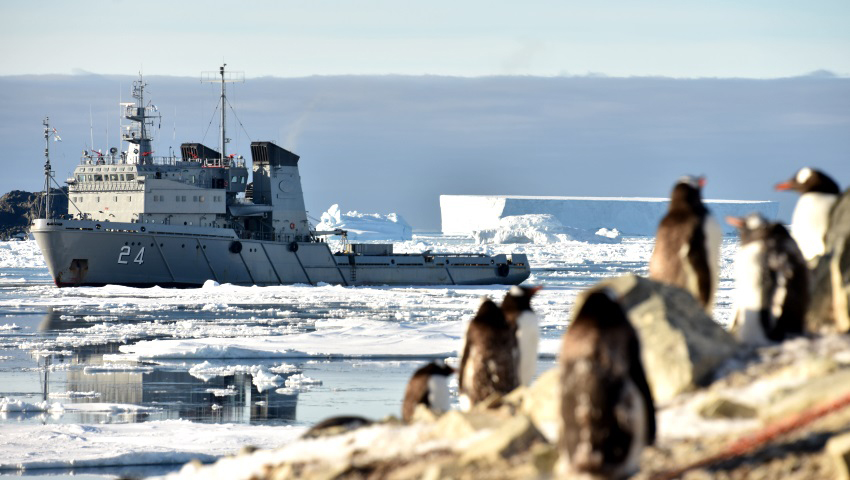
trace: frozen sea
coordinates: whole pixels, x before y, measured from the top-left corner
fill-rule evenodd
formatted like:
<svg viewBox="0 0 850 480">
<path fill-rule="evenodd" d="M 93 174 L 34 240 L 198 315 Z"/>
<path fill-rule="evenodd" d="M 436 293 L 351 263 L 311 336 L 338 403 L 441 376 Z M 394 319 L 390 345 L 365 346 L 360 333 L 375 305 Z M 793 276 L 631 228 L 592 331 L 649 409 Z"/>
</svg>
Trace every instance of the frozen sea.
<svg viewBox="0 0 850 480">
<path fill-rule="evenodd" d="M 484 294 L 500 299 L 507 289 L 502 286 L 464 287 L 217 286 L 194 289 L 132 288 L 114 286 L 58 289 L 53 285 L 35 242 L 0 242 L 0 475 L 71 476 L 75 478 L 110 478 L 168 473 L 194 457 L 206 462 L 238 451 L 244 444 L 267 448 L 284 444 L 318 421 L 333 415 L 354 414 L 377 418 L 398 414 L 406 382 L 413 371 L 433 357 L 455 362 L 463 330 Z M 645 274 L 654 239 L 650 237 L 626 237 L 618 244 L 592 244 L 572 241 L 543 245 L 477 245 L 468 237 L 421 234 L 393 246 L 396 252 L 435 252 L 528 253 L 533 273 L 527 284 L 545 286 L 532 303 L 542 319 L 540 372 L 552 367 L 577 292 L 604 278 L 629 273 Z M 723 261 L 714 319 L 727 326 L 731 316 L 732 260 L 738 241 L 728 236 L 723 243 Z"/>
</svg>

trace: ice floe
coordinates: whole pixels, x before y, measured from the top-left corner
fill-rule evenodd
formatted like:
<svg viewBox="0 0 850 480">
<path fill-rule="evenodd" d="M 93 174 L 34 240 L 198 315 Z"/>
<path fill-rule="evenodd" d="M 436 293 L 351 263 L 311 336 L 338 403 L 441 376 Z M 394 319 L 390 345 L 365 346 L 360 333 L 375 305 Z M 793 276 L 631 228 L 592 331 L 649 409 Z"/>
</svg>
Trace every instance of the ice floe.
<svg viewBox="0 0 850 480">
<path fill-rule="evenodd" d="M 338 204 L 333 204 L 321 217 L 321 221 L 315 228 L 319 231 L 331 231 L 337 229 L 347 230 L 349 240 L 357 240 L 361 241 L 372 240 L 384 240 L 399 241 L 412 240 L 412 228 L 398 213 L 392 213 L 385 215 L 375 213 L 371 214 L 353 211 L 346 213 L 341 212 Z"/>
</svg>

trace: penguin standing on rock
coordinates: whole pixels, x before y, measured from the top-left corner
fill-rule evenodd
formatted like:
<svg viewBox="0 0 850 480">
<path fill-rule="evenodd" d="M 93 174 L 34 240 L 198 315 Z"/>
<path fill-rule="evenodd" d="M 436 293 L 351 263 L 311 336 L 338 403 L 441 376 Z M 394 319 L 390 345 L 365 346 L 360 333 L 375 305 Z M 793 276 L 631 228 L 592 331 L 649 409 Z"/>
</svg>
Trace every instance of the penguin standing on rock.
<svg viewBox="0 0 850 480">
<path fill-rule="evenodd" d="M 417 405 L 423 404 L 436 414 L 442 414 L 450 409 L 450 394 L 448 384 L 448 378 L 455 372 L 452 368 L 440 362 L 432 362 L 416 370 L 408 383 L 402 406 L 402 417 L 405 422 L 410 422 L 412 418 Z"/>
<path fill-rule="evenodd" d="M 531 287 L 512 286 L 502 301 L 501 308 L 508 323 L 515 328 L 519 351 L 519 380 L 521 385 L 527 386 L 531 383 L 537 368 L 539 335 L 539 322 L 538 317 L 531 307 L 531 299 L 543 286 Z"/>
<path fill-rule="evenodd" d="M 613 299 L 613 293 L 606 289 L 590 293 L 564 335 L 560 357 L 561 373 L 561 434 L 559 450 L 566 462 L 570 477 L 585 475 L 595 478 L 621 478 L 636 472 L 642 448 L 654 442 L 656 430 L 654 402 L 642 367 L 638 337 L 619 303 Z"/>
<path fill-rule="evenodd" d="M 657 231 L 654 250 L 649 263 L 649 277 L 654 280 L 680 287 L 690 291 L 710 316 L 713 307 L 714 299 L 719 279 L 719 265 L 722 234 L 721 227 L 701 201 L 701 190 L 705 183 L 704 177 L 697 178 L 688 176 L 680 179 L 674 187 L 667 213 L 660 223 Z"/>
<path fill-rule="evenodd" d="M 804 318 L 810 301 L 809 278 L 807 266 L 799 247 L 782 224 L 765 220 L 760 214 L 754 213 L 743 218 L 727 217 L 727 223 L 738 228 L 740 233 L 740 247 L 735 260 L 737 308 L 733 331 L 740 342 L 750 345 L 764 345 L 771 341 L 782 341 L 787 335 L 802 334 L 804 329 Z"/>
<path fill-rule="evenodd" d="M 836 182 L 823 172 L 809 167 L 804 167 L 797 172 L 794 177 L 787 181 L 776 185 L 775 189 L 780 191 L 793 190 L 801 194 L 793 212 L 791 226 L 791 232 L 807 262 L 823 254 L 825 249 L 824 238 L 828 227 L 830 211 L 840 196 L 840 189 Z"/>
<path fill-rule="evenodd" d="M 490 299 L 484 297 L 477 313 L 468 326 L 463 347 L 458 380 L 461 397 L 461 408 L 467 409 L 495 394 L 502 395 L 514 390 L 519 384 L 517 365 L 518 359 L 518 347 L 515 329 L 508 323 L 502 310 Z"/>
</svg>

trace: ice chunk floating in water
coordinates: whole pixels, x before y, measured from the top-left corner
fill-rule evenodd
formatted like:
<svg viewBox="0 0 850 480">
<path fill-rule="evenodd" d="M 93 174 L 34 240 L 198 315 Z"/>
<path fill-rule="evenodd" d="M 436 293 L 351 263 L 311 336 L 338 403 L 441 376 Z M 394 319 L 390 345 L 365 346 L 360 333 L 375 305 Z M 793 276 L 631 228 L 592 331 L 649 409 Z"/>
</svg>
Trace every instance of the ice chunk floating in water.
<svg viewBox="0 0 850 480">
<path fill-rule="evenodd" d="M 348 231 L 348 239 L 353 240 L 383 240 L 404 241 L 412 239 L 412 228 L 398 213 L 391 213 L 386 215 L 361 213 L 352 210 L 347 213 L 341 213 L 338 204 L 334 204 L 321 217 L 321 223 L 315 228 L 320 231 L 330 231 L 338 228 Z"/>
</svg>

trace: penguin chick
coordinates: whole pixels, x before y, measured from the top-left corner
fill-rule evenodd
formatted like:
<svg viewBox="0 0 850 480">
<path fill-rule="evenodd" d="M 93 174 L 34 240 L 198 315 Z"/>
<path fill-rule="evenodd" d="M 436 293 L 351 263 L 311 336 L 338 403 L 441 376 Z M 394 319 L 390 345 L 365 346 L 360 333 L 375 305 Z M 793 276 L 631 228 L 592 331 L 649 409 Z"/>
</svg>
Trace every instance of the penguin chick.
<svg viewBox="0 0 850 480">
<path fill-rule="evenodd" d="M 713 307 L 714 298 L 719 280 L 719 267 L 722 232 L 718 223 L 703 204 L 701 198 L 701 189 L 705 182 L 703 178 L 689 177 L 681 178 L 674 187 L 667 213 L 660 223 L 657 231 L 654 249 L 649 264 L 649 277 L 654 280 L 680 287 L 690 291 L 710 316 Z"/>
<path fill-rule="evenodd" d="M 531 309 L 531 299 L 543 286 L 531 287 L 512 286 L 502 301 L 501 308 L 508 323 L 515 328 L 519 351 L 519 359 L 518 370 L 520 384 L 527 386 L 531 384 L 537 368 L 539 336 L 539 320 L 537 314 Z"/>
<path fill-rule="evenodd" d="M 809 275 L 805 260 L 797 244 L 782 224 L 774 222 L 769 222 L 756 212 L 743 218 L 727 217 L 727 223 L 738 228 L 740 233 L 740 246 L 735 259 L 737 304 L 733 332 L 741 343 L 755 346 L 766 344 L 770 341 L 781 341 L 790 335 L 803 333 L 805 315 L 810 300 Z"/>
<path fill-rule="evenodd" d="M 809 167 L 804 167 L 797 172 L 793 178 L 775 185 L 775 189 L 780 191 L 793 190 L 800 194 L 792 215 L 791 234 L 796 241 L 804 257 L 808 262 L 823 254 L 825 249 L 824 240 L 829 222 L 829 215 L 833 206 L 839 198 L 840 190 L 836 182 L 823 172 Z"/>
<path fill-rule="evenodd" d="M 448 411 L 450 407 L 450 394 L 448 384 L 448 378 L 455 372 L 452 368 L 442 363 L 432 362 L 415 371 L 408 383 L 405 393 L 402 408 L 402 419 L 406 422 L 410 422 L 412 418 L 417 405 L 422 404 L 438 415 Z"/>
<path fill-rule="evenodd" d="M 519 385 L 517 366 L 518 358 L 518 346 L 514 328 L 508 324 L 502 311 L 491 299 L 484 299 L 481 304 L 478 311 L 468 326 L 463 347 L 458 379 L 462 407 L 466 409 L 484 400 L 494 394 L 502 395 L 510 392 Z"/>
<path fill-rule="evenodd" d="M 642 367 L 638 337 L 620 305 L 614 300 L 610 291 L 604 290 L 590 293 L 564 335 L 560 357 L 561 371 L 561 435 L 559 449 L 562 457 L 566 459 L 571 476 L 588 475 L 594 478 L 621 478 L 636 472 L 642 448 L 654 442 L 656 429 L 654 402 Z"/>
</svg>

